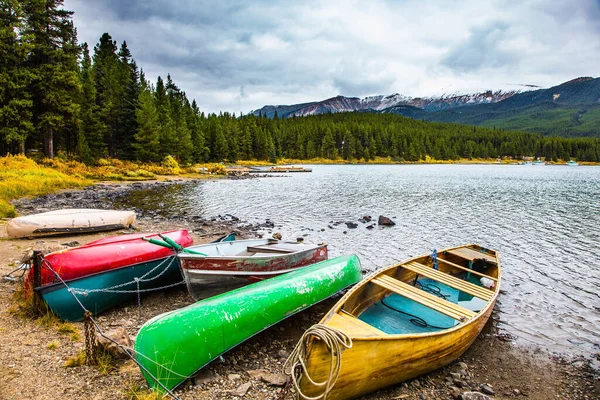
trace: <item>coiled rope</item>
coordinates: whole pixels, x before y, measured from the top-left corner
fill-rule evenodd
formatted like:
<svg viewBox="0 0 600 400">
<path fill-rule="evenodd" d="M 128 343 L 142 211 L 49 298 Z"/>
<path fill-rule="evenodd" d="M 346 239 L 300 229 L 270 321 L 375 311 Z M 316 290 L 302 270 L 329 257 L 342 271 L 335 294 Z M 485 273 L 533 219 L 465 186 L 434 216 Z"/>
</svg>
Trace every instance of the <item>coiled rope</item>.
<svg viewBox="0 0 600 400">
<path fill-rule="evenodd" d="M 305 331 L 298 343 L 284 364 L 284 373 L 291 376 L 294 387 L 301 399 L 309 400 L 317 400 L 321 399 L 325 400 L 336 383 L 340 373 L 341 367 L 341 357 L 344 350 L 352 348 L 352 340 L 348 335 L 341 331 L 321 324 L 316 324 Z M 326 380 L 321 382 L 315 382 L 310 376 L 306 365 L 309 342 L 315 338 L 322 340 L 330 354 L 330 363 L 329 374 Z M 311 397 L 303 393 L 300 388 L 300 378 L 304 376 L 314 386 L 322 388 L 322 393 L 316 397 Z"/>
</svg>

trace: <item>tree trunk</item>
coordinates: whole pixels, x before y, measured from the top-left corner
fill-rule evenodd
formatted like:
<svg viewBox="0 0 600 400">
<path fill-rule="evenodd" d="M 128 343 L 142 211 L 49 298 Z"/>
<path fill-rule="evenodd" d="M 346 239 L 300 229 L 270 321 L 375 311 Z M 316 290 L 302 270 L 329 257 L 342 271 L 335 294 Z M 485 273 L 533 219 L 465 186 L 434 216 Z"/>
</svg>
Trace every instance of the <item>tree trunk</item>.
<svg viewBox="0 0 600 400">
<path fill-rule="evenodd" d="M 48 133 L 46 135 L 46 156 L 51 159 L 55 158 L 54 157 L 53 146 L 53 131 L 51 128 Z"/>
</svg>

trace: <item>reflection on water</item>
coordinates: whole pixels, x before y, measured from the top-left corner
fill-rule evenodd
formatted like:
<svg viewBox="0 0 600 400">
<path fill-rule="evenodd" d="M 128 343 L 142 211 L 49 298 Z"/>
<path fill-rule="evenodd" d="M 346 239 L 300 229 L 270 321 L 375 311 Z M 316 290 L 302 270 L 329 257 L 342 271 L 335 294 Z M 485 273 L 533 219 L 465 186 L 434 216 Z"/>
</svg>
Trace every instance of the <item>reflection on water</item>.
<svg viewBox="0 0 600 400">
<path fill-rule="evenodd" d="M 331 256 L 347 253 L 358 253 L 365 269 L 370 270 L 389 265 L 402 259 L 445 247 L 474 242 L 499 251 L 504 271 L 503 292 L 499 299 L 500 327 L 523 343 L 539 345 L 552 351 L 589 354 L 600 350 L 600 256 L 597 245 L 600 238 L 600 168 L 594 167 L 472 165 L 405 165 L 401 166 L 313 166 L 313 172 L 285 177 L 232 181 L 201 182 L 197 185 L 172 186 L 155 193 L 141 192 L 135 194 L 134 203 L 168 214 L 200 215 L 206 217 L 229 213 L 251 222 L 272 219 L 286 239 L 307 234 L 307 240 L 329 242 Z M 358 223 L 358 229 L 348 229 L 344 223 L 334 226 L 333 221 L 356 221 L 364 215 L 392 217 L 397 225 L 391 228 L 366 229 L 366 224 Z"/>
</svg>

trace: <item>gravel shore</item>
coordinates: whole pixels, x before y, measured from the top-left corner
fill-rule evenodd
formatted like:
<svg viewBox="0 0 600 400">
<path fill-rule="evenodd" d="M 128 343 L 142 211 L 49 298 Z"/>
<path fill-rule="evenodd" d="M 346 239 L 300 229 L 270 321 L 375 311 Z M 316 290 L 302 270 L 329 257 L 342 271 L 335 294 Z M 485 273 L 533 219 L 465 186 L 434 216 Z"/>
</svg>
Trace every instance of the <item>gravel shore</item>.
<svg viewBox="0 0 600 400">
<path fill-rule="evenodd" d="M 494 315 L 485 330 L 470 349 L 454 363 L 433 373 L 369 395 L 362 399 L 506 399 L 510 398 L 549 399 L 600 399 L 600 375 L 584 360 L 563 360 L 539 351 L 514 346 L 508 338 L 496 333 Z M 108 370 L 102 371 L 93 366 L 65 367 L 65 362 L 80 353 L 84 348 L 82 323 L 73 323 L 80 335 L 74 335 L 57 322 L 46 326 L 39 321 L 15 316 L 10 311 L 16 284 L 2 280 L 0 287 L 0 383 L 0 399 L 139 399 L 145 382 L 137 366 L 130 360 L 113 361 Z M 291 399 L 296 396 L 282 374 L 283 363 L 306 328 L 317 322 L 338 299 L 337 295 L 268 329 L 225 354 L 222 360 L 216 360 L 175 391 L 181 399 Z M 190 230 L 196 243 L 204 243 L 233 230 L 242 238 L 253 238 L 259 232 L 269 234 L 273 224 L 269 221 L 256 225 L 245 224 L 231 215 L 205 219 L 199 216 L 164 215 L 138 211 L 137 231 L 154 232 L 182 228 Z M 132 190 L 151 189 L 182 182 L 153 182 L 130 184 L 101 184 L 79 191 L 67 191 L 34 199 L 15 202 L 20 213 L 26 214 L 70 207 L 111 209 Z M 96 319 L 104 331 L 122 327 L 133 339 L 142 324 L 151 317 L 193 303 L 183 286 L 144 296 L 138 309 L 137 300 L 105 313 Z M 8 239 L 0 225 L 0 273 L 4 275 L 17 267 L 22 254 L 33 249 L 75 242 L 81 244 L 123 232 L 102 233 L 31 240 Z"/>
</svg>

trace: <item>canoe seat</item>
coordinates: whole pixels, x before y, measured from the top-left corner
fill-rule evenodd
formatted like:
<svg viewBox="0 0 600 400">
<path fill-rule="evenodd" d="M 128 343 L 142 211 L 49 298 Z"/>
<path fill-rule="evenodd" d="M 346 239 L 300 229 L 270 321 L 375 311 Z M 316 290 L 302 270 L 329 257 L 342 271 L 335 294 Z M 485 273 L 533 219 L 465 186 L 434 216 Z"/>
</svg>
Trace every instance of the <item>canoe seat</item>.
<svg viewBox="0 0 600 400">
<path fill-rule="evenodd" d="M 335 313 L 327 323 L 328 326 L 335 328 L 347 333 L 353 337 L 376 337 L 385 336 L 386 333 L 359 319 L 343 310 L 338 313 Z"/>
<path fill-rule="evenodd" d="M 403 268 L 439 282 L 463 292 L 479 298 L 488 302 L 493 297 L 494 293 L 493 291 L 484 287 L 476 285 L 448 274 L 424 265 L 414 261 L 407 264 L 402 265 Z"/>
<path fill-rule="evenodd" d="M 268 245 L 250 246 L 248 246 L 247 249 L 248 252 L 272 253 L 280 253 L 284 254 L 293 253 L 297 251 L 298 250 L 293 250 L 289 249 L 279 248 L 275 246 L 266 244 Z"/>
<path fill-rule="evenodd" d="M 429 293 L 384 274 L 382 274 L 371 280 L 371 282 L 400 295 L 448 316 L 458 321 L 464 322 L 474 317 L 477 313 L 470 310 Z"/>
<path fill-rule="evenodd" d="M 450 266 L 457 269 L 482 277 L 484 277 L 492 280 L 497 283 L 497 278 L 494 277 L 489 275 L 484 274 L 462 266 L 444 259 L 442 258 L 438 255 L 437 259 L 438 263 L 440 262 Z"/>
<path fill-rule="evenodd" d="M 447 253 L 451 254 L 470 261 L 480 259 L 482 259 L 488 262 L 496 265 L 497 261 L 496 257 L 490 255 L 467 247 L 463 247 L 455 249 L 451 250 L 448 250 Z"/>
</svg>

